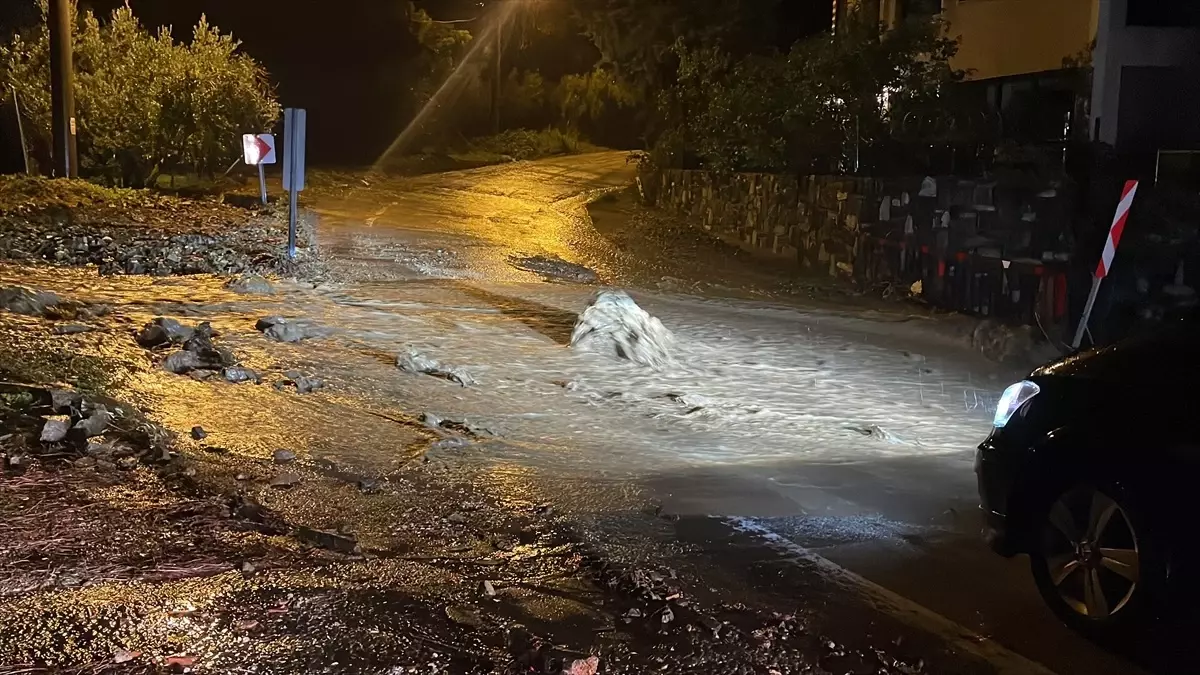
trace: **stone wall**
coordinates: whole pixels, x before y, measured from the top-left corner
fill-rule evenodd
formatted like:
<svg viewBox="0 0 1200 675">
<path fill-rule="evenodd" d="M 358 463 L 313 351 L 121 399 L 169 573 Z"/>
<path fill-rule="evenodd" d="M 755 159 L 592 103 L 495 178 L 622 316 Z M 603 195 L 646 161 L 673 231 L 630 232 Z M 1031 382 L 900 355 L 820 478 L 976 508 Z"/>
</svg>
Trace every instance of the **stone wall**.
<svg viewBox="0 0 1200 675">
<path fill-rule="evenodd" d="M 796 233 L 801 215 L 797 208 L 800 186 L 795 176 L 756 173 L 718 174 L 703 171 L 681 170 L 666 170 L 642 179 L 656 182 L 651 188 L 657 206 L 690 218 L 695 225 L 721 238 L 758 253 L 796 258 Z"/>
<path fill-rule="evenodd" d="M 801 268 L 823 274 L 852 277 L 864 284 L 892 282 L 909 287 L 920 280 L 923 293 L 932 303 L 985 316 L 1002 315 L 1024 323 L 1058 319 L 1066 310 L 1065 268 L 1068 257 L 1071 196 L 1050 185 L 945 177 L 876 178 L 837 176 L 796 176 L 752 173 L 722 174 L 688 170 L 665 170 L 642 177 L 643 191 L 660 207 L 692 219 L 695 225 L 756 254 L 794 258 Z"/>
</svg>

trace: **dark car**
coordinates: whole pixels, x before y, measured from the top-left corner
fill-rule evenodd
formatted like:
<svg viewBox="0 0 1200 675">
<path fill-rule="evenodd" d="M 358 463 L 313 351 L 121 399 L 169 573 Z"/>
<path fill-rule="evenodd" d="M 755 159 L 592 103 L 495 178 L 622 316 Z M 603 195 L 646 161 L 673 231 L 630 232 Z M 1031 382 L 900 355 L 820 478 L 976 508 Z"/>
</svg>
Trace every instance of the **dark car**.
<svg viewBox="0 0 1200 675">
<path fill-rule="evenodd" d="M 1002 555 L 1028 554 L 1037 588 L 1052 610 L 1070 626 L 1092 637 L 1114 637 L 1144 628 L 1155 618 L 1170 615 L 1195 595 L 1200 534 L 1200 432 L 1195 425 L 1200 423 L 1200 332 L 1193 324 L 1176 326 L 1161 333 L 1078 354 L 1036 370 L 1027 379 L 1006 389 L 999 403 L 990 436 L 978 447 L 976 466 L 987 540 Z"/>
</svg>

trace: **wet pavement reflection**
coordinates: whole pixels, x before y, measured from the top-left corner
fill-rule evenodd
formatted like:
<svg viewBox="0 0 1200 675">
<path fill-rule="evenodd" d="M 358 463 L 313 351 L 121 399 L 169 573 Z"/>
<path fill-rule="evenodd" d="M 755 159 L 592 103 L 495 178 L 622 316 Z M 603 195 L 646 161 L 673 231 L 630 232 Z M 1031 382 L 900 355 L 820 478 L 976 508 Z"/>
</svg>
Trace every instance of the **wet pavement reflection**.
<svg viewBox="0 0 1200 675">
<path fill-rule="evenodd" d="M 818 590 L 774 555 L 750 552 L 755 528 L 871 576 L 888 577 L 888 552 L 976 546 L 970 450 L 985 433 L 999 392 L 1016 374 L 950 345 L 931 343 L 919 322 L 903 316 L 651 291 L 636 251 L 619 249 L 589 225 L 587 201 L 627 184 L 633 174 L 621 153 L 608 153 L 435 176 L 322 186 L 307 197 L 319 219 L 318 239 L 332 270 L 327 283 L 281 281 L 271 296 L 239 295 L 214 278 L 97 277 L 94 271 L 0 267 L 0 285 L 17 283 L 116 308 L 103 334 L 71 337 L 78 351 L 130 363 L 115 392 L 173 430 L 204 427 L 204 441 L 184 441 L 200 480 L 222 492 L 246 495 L 290 521 L 333 532 L 347 528 L 377 560 L 248 576 L 239 572 L 153 584 L 119 581 L 0 605 L 0 623 L 28 619 L 62 627 L 49 645 L 0 636 L 0 654 L 57 655 L 71 663 L 139 641 L 167 659 L 177 643 L 215 672 L 237 672 L 241 661 L 270 665 L 257 672 L 296 672 L 325 668 L 346 673 L 395 660 L 436 663 L 452 672 L 491 672 L 498 664 L 473 657 L 503 645 L 472 645 L 471 619 L 444 612 L 436 635 L 404 627 L 408 610 L 477 600 L 476 581 L 503 574 L 495 566 L 563 544 L 502 522 L 487 509 L 530 514 L 531 523 L 562 519 L 587 544 L 621 565 L 668 559 L 724 603 L 762 603 L 786 614 Z M 574 321 L 598 287 L 633 287 L 636 300 L 674 333 L 680 347 L 676 366 L 658 371 L 567 347 Z M 158 315 L 211 323 L 222 343 L 266 378 L 263 386 L 200 382 L 161 371 L 131 339 L 134 329 Z M 1119 671 L 1047 618 L 1014 627 L 977 614 L 971 595 L 936 608 L 970 630 L 993 634 L 1061 673 Z M 529 625 L 559 622 L 590 630 L 598 615 L 586 587 L 525 595 L 511 578 L 513 590 L 494 612 Z M 951 623 L 921 629 L 948 641 L 938 646 L 916 641 L 900 650 L 935 663 L 962 656 L 998 659 L 1000 672 L 1018 672 L 1033 661 L 973 644 Z M 867 618 L 858 609 L 829 610 L 830 626 L 859 631 L 868 644 L 909 634 L 901 610 Z M 266 340 L 254 323 L 267 314 L 305 318 L 328 335 L 292 344 Z M 395 356 L 410 349 L 469 372 L 474 386 L 398 370 Z M 272 386 L 294 368 L 322 378 L 326 388 L 306 396 Z M 1002 564 L 979 556 L 986 570 L 948 570 L 947 583 L 978 583 Z M 265 534 L 255 545 L 283 560 L 298 553 Z M 864 592 L 841 585 L 819 602 L 826 609 Z M 285 470 L 298 478 L 293 489 L 272 489 L 270 482 Z M 295 463 L 283 468 L 271 463 L 279 448 L 295 452 Z M 438 500 L 409 499 L 437 482 Z M 294 635 L 310 636 L 323 644 L 295 643 Z M 1010 567 L 999 579 L 1022 584 Z M 595 271 L 596 284 L 574 266 Z"/>
</svg>

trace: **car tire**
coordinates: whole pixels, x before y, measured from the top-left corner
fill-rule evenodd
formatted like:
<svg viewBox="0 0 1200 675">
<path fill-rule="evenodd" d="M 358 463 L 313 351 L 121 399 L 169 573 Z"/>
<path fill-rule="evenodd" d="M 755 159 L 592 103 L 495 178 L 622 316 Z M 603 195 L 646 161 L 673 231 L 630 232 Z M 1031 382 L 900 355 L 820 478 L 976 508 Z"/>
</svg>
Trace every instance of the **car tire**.
<svg viewBox="0 0 1200 675">
<path fill-rule="evenodd" d="M 1040 594 L 1051 610 L 1072 629 L 1090 638 L 1107 642 L 1137 636 L 1153 620 L 1168 577 L 1168 566 L 1145 513 L 1127 489 L 1112 483 L 1080 483 L 1060 491 L 1044 501 L 1032 520 L 1030 560 L 1033 576 Z"/>
</svg>

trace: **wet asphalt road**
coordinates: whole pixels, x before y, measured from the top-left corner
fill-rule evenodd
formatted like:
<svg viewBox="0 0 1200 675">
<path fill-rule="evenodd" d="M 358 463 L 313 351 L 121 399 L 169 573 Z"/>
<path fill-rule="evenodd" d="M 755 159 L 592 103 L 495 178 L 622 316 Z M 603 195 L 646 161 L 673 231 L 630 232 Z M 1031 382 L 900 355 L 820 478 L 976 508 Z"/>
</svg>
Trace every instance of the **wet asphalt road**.
<svg viewBox="0 0 1200 675">
<path fill-rule="evenodd" d="M 407 179 L 317 175 L 306 200 L 337 283 L 282 283 L 273 296 L 239 296 L 214 279 L 119 277 L 97 279 L 92 271 L 0 268 L 0 279 L 116 307 L 106 332 L 22 343 L 29 354 L 54 349 L 102 361 L 121 384 L 115 393 L 174 430 L 202 426 L 208 437 L 185 448 L 202 483 L 217 494 L 247 495 L 294 524 L 353 532 L 371 558 L 331 564 L 276 533 L 246 533 L 219 504 L 197 503 L 162 488 L 152 475 L 135 475 L 132 486 L 81 486 L 67 473 L 68 492 L 89 491 L 102 521 L 119 525 L 101 584 L 0 601 L 0 672 L 31 672 L 1 661 L 10 655 L 79 664 L 135 648 L 162 658 L 183 649 L 211 672 L 417 672 L 496 672 L 507 664 L 505 622 L 517 621 L 584 651 L 608 634 L 605 672 L 650 672 L 647 663 L 675 664 L 680 672 L 771 672 L 815 672 L 791 665 L 819 662 L 825 671 L 966 673 L 1139 673 L 1138 668 L 1069 634 L 1040 605 L 1023 560 L 996 560 L 979 542 L 971 459 L 1001 388 L 1017 375 L 969 353 L 936 323 L 890 306 L 843 305 L 784 294 L 746 299 L 739 287 L 773 268 L 745 258 L 712 268 L 666 244 L 613 237 L 611 226 L 588 218 L 588 201 L 631 180 L 623 153 L 608 153 Z M 225 345 L 271 381 L 294 367 L 325 379 L 327 390 L 306 397 L 264 386 L 216 384 L 168 374 L 129 339 L 130 329 L 157 315 L 211 321 Z M 678 578 L 687 596 L 755 638 L 750 654 L 734 640 L 698 647 L 695 620 L 681 616 L 668 640 L 647 620 L 651 640 L 625 639 L 624 607 L 577 573 L 581 561 L 595 557 L 619 568 L 654 570 L 668 587 Z M 671 365 L 657 371 L 566 347 L 576 318 L 598 287 L 624 287 L 675 336 Z M 252 325 L 267 313 L 303 318 L 322 328 L 322 337 L 295 344 L 269 343 Z M 398 372 L 394 356 L 412 349 L 470 373 L 474 387 Z M 172 519 L 183 507 L 187 519 L 168 534 L 178 560 L 158 561 L 138 548 L 153 537 L 135 526 Z M 97 564 L 83 547 L 48 571 L 62 577 Z M 709 276 L 720 284 L 682 293 L 674 279 Z M 295 448 L 297 462 L 282 469 L 271 461 L 276 448 Z M 126 583 L 149 562 L 166 581 Z M 267 485 L 283 469 L 300 478 L 289 491 Z M 4 482 L 0 498 L 41 487 L 31 482 Z M 479 593 L 482 578 L 502 589 L 496 600 Z M 8 575 L 49 572 L 38 562 Z M 228 561 L 252 561 L 253 574 Z"/>
<path fill-rule="evenodd" d="M 584 205 L 603 191 L 627 185 L 633 175 L 621 153 L 607 153 L 403 180 L 330 182 L 308 196 L 320 219 L 320 241 L 350 276 L 368 281 L 352 291 L 363 313 L 345 320 L 378 338 L 397 322 L 459 361 L 486 362 L 485 378 L 571 379 L 551 361 L 595 285 L 544 279 L 513 264 L 516 257 L 549 256 L 585 266 L 599 274 L 600 284 L 633 289 L 640 304 L 696 347 L 691 359 L 720 361 L 721 366 L 653 386 L 654 375 L 597 372 L 568 382 L 577 399 L 574 411 L 539 410 L 540 398 L 514 385 L 510 396 L 463 402 L 463 409 L 514 425 L 522 447 L 468 460 L 516 475 L 524 485 L 555 485 L 555 502 L 591 528 L 599 544 L 621 549 L 621 511 L 646 498 L 681 519 L 674 531 L 662 534 L 701 549 L 715 579 L 745 583 L 775 596 L 804 592 L 783 582 L 786 559 L 819 562 L 815 570 L 866 589 L 893 619 L 917 626 L 962 649 L 985 637 L 989 656 L 1002 672 L 1138 673 L 1140 668 L 1073 635 L 1058 624 L 1038 599 L 1024 559 L 1000 560 L 979 542 L 972 458 L 1000 390 L 1021 373 L 997 367 L 938 336 L 938 329 L 885 312 L 835 312 L 780 297 L 761 302 L 700 297 L 658 291 L 675 270 L 643 263 L 652 256 L 611 242 L 590 225 Z M 691 388 L 706 420 L 687 419 L 654 399 L 672 388 Z M 875 618 L 846 610 L 839 621 L 870 623 Z M 736 270 L 722 269 L 723 285 L 737 286 Z M 773 569 L 764 583 L 760 566 Z"/>
</svg>

